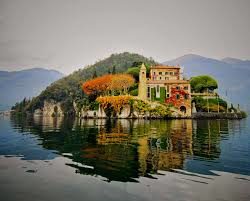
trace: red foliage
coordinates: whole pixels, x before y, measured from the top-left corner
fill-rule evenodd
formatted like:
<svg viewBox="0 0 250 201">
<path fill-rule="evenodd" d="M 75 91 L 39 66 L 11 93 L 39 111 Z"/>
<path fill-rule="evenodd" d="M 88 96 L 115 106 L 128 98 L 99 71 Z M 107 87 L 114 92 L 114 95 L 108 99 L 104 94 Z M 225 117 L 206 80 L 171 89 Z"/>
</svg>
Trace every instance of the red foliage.
<svg viewBox="0 0 250 201">
<path fill-rule="evenodd" d="M 188 100 L 185 100 L 185 95 L 188 95 L 190 99 L 189 93 L 182 89 L 176 89 L 176 87 L 172 87 L 171 90 L 171 96 L 165 101 L 166 103 L 174 105 L 175 107 L 179 107 L 183 105 L 186 105 L 186 103 L 184 103 Z M 177 95 L 179 95 L 179 99 L 176 98 Z"/>
</svg>

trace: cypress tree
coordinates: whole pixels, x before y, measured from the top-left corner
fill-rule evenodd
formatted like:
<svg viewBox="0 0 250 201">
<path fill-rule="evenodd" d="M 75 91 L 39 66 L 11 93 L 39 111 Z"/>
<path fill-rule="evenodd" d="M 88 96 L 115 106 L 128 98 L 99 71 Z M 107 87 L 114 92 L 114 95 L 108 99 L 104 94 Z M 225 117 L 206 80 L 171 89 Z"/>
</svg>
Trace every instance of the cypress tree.
<svg viewBox="0 0 250 201">
<path fill-rule="evenodd" d="M 112 74 L 116 74 L 116 67 L 114 65 L 112 69 Z"/>
<path fill-rule="evenodd" d="M 93 73 L 92 78 L 93 79 L 97 77 L 97 75 L 96 68 Z"/>
</svg>

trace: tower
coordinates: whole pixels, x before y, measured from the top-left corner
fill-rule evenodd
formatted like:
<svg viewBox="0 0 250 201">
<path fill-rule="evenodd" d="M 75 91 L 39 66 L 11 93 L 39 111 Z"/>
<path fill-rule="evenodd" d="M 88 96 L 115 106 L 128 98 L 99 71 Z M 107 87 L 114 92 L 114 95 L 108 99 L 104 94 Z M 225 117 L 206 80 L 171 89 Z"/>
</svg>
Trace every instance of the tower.
<svg viewBox="0 0 250 201">
<path fill-rule="evenodd" d="M 145 63 L 142 63 L 139 74 L 139 81 L 138 96 L 140 99 L 145 100 L 147 99 L 147 89 L 146 80 L 147 82 L 146 73 L 146 68 L 144 64 Z"/>
</svg>

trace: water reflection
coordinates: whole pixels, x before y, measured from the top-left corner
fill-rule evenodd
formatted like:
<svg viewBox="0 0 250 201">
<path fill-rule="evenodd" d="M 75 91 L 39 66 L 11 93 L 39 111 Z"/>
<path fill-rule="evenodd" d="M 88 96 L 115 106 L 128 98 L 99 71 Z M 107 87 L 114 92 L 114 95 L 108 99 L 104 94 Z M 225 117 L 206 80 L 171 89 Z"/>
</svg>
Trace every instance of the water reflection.
<svg viewBox="0 0 250 201">
<path fill-rule="evenodd" d="M 19 132 L 24 133 L 33 133 L 39 140 L 39 144 L 45 149 L 71 159 L 71 163 L 65 164 L 74 168 L 77 174 L 94 175 L 102 176 L 107 181 L 137 182 L 137 178 L 142 177 L 156 178 L 154 175 L 159 174 L 159 170 L 170 171 L 177 169 L 181 169 L 204 174 L 212 174 L 209 170 L 221 170 L 231 172 L 239 172 L 245 174 L 250 174 L 249 167 L 249 162 L 245 163 L 238 163 L 236 168 L 237 159 L 233 159 L 227 160 L 227 157 L 221 157 L 221 142 L 229 138 L 230 128 L 234 132 L 239 131 L 239 121 L 233 121 L 222 120 L 214 121 L 206 120 L 202 121 L 190 120 L 171 120 L 167 121 L 159 120 L 117 120 L 91 119 L 87 120 L 40 117 L 32 118 L 11 117 L 12 127 Z M 227 166 L 224 164 L 232 164 Z M 246 157 L 250 156 L 247 153 Z"/>
</svg>

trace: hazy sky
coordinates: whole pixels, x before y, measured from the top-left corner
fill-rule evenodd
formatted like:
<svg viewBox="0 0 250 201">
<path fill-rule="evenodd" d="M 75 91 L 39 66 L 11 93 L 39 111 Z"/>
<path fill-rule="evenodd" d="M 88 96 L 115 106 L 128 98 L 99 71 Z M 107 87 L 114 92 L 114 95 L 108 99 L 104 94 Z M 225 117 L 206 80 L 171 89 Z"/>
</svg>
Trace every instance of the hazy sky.
<svg viewBox="0 0 250 201">
<path fill-rule="evenodd" d="M 0 70 L 16 70 L 35 67 L 53 68 L 65 73 L 71 72 L 88 64 L 92 64 L 97 60 L 102 59 L 113 53 L 126 51 L 133 52 L 153 57 L 157 61 L 161 62 L 181 56 L 185 54 L 192 53 L 215 58 L 232 57 L 244 59 L 250 59 L 250 0 L 123 0 L 0 0 Z"/>
</svg>

